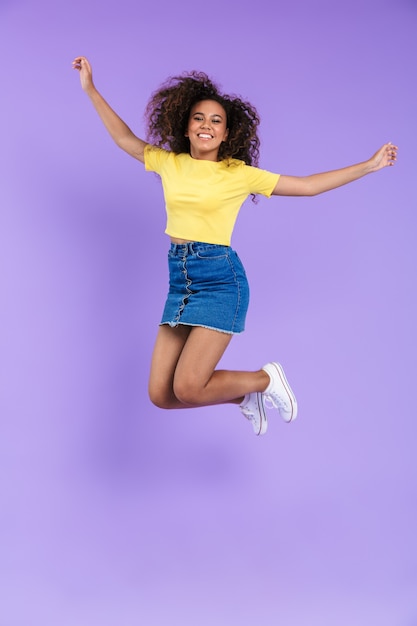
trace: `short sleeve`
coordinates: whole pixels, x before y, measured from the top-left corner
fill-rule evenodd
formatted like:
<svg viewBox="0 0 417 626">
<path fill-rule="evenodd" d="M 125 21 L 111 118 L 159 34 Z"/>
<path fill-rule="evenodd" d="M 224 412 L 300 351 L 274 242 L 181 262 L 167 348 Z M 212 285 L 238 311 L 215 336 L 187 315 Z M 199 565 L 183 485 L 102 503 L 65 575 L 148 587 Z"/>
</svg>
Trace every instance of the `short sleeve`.
<svg viewBox="0 0 417 626">
<path fill-rule="evenodd" d="M 145 170 L 160 173 L 161 168 L 163 163 L 167 157 L 169 153 L 165 150 L 161 148 L 154 146 L 150 144 L 146 144 L 144 151 L 144 158 Z"/>
<path fill-rule="evenodd" d="M 250 193 L 263 195 L 267 197 L 270 197 L 281 175 L 252 166 L 245 166 L 245 175 Z"/>
</svg>

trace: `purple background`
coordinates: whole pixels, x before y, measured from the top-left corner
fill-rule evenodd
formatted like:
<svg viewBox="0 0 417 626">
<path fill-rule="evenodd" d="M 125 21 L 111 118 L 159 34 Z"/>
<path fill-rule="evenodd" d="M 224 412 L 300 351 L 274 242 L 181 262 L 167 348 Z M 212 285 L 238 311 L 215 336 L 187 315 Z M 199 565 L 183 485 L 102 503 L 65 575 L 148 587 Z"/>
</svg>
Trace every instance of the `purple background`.
<svg viewBox="0 0 417 626">
<path fill-rule="evenodd" d="M 197 3 L 188 0 L 141 3 L 133 0 L 72 2 L 3 0 L 0 4 L 1 93 L 0 278 L 1 282 L 0 591 L 0 626 L 245 626 L 260 625 L 323 626 L 417 626 L 416 354 L 416 187 L 415 183 L 417 8 L 413 0 L 318 1 Z M 148 364 L 166 290 L 166 239 L 162 193 L 157 179 L 113 145 L 80 87 L 70 62 L 79 53 L 91 59 L 97 87 L 138 135 L 143 135 L 143 111 L 149 95 L 169 75 L 196 68 L 207 72 L 227 91 L 250 99 L 261 113 L 262 168 L 300 175 L 342 166 L 368 158 L 386 140 L 400 145 L 398 165 L 316 199 L 276 198 L 244 203 L 233 240 L 250 276 L 252 298 L 246 333 L 234 339 L 222 363 L 223 367 L 256 369 L 271 359 L 283 362 L 299 402 L 299 419 L 290 427 L 271 415 L 268 436 L 257 438 L 234 406 L 165 413 L 152 406 L 147 397 Z"/>
</svg>

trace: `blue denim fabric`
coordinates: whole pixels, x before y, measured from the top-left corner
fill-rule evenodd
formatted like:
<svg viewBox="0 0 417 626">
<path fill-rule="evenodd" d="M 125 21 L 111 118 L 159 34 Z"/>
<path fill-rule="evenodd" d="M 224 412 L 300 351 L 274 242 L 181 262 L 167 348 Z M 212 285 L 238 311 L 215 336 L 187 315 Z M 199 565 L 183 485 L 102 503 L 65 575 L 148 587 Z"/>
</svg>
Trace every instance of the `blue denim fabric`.
<svg viewBox="0 0 417 626">
<path fill-rule="evenodd" d="M 180 324 L 204 327 L 232 334 L 243 332 L 249 300 L 249 287 L 244 268 L 236 252 L 230 246 L 194 242 L 185 244 L 172 244 L 168 254 L 169 278 L 169 290 L 161 322 L 174 327 Z"/>
</svg>

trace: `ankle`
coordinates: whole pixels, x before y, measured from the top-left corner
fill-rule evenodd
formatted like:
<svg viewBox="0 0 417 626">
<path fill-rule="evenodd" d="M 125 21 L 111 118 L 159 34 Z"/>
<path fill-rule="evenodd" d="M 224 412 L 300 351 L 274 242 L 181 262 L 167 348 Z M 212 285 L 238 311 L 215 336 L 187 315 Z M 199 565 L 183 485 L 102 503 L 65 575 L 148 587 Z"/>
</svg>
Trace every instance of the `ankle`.
<svg viewBox="0 0 417 626">
<path fill-rule="evenodd" d="M 262 375 L 262 383 L 263 385 L 261 389 L 261 393 L 264 393 L 270 391 L 270 388 L 272 384 L 272 380 L 269 374 L 263 369 L 261 369 L 260 372 Z"/>
</svg>

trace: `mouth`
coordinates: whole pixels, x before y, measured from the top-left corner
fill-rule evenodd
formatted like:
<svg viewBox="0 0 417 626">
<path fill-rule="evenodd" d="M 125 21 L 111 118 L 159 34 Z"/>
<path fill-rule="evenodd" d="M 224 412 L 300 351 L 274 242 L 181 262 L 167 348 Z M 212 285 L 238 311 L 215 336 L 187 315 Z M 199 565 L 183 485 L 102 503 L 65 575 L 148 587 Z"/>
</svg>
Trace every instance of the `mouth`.
<svg viewBox="0 0 417 626">
<path fill-rule="evenodd" d="M 199 133 L 198 135 L 197 133 L 198 138 L 204 140 L 208 140 L 213 139 L 213 136 L 209 134 L 203 133 Z"/>
</svg>

